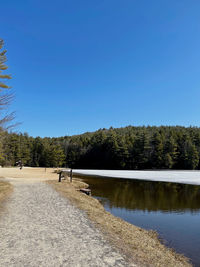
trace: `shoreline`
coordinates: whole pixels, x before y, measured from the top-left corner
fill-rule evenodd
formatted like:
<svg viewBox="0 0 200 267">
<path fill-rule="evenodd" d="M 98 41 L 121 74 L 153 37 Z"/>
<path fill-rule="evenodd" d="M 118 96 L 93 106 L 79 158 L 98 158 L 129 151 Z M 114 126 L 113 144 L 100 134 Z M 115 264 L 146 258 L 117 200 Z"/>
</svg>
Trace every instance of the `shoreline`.
<svg viewBox="0 0 200 267">
<path fill-rule="evenodd" d="M 56 181 L 47 181 L 47 183 L 54 187 L 59 192 L 65 197 L 66 197 L 80 209 L 85 211 L 88 216 L 95 226 L 100 229 L 107 238 L 110 243 L 126 256 L 129 262 L 143 266 L 192 266 L 188 259 L 183 255 L 177 253 L 171 248 L 165 246 L 155 231 L 148 231 L 127 222 L 122 219 L 117 217 L 106 211 L 101 203 L 95 198 L 79 192 L 79 188 L 87 188 L 89 185 L 81 181 L 79 177 L 74 177 L 72 184 L 67 179 L 59 183 Z"/>
</svg>

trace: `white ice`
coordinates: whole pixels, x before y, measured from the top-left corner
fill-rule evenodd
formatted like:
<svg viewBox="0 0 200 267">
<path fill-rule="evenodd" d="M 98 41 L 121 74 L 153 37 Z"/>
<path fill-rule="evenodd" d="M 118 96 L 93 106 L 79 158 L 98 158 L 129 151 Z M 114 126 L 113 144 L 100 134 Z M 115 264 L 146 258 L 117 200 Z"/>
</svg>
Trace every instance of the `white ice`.
<svg viewBox="0 0 200 267">
<path fill-rule="evenodd" d="M 200 185 L 200 171 L 196 171 L 176 170 L 165 170 L 159 171 L 153 170 L 143 171 L 115 170 L 94 170 L 78 169 L 74 169 L 72 174 L 79 174 L 95 176 L 106 177 L 121 178 L 132 179 L 136 179 L 150 181 L 154 181 L 169 182 L 176 183 L 189 184 Z"/>
</svg>

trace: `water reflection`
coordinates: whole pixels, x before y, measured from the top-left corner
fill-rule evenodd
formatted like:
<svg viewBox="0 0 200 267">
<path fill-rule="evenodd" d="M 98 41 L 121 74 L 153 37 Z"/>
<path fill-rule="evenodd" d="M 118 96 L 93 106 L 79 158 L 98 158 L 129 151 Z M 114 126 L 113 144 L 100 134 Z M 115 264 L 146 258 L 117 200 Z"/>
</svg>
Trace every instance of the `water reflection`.
<svg viewBox="0 0 200 267">
<path fill-rule="evenodd" d="M 133 180 L 110 178 L 97 178 L 85 177 L 84 181 L 89 184 L 93 195 L 100 198 L 104 205 L 109 205 L 110 208 L 114 207 L 130 209 L 131 210 L 155 211 L 170 212 L 182 212 L 189 211 L 194 213 L 200 210 L 200 186 L 170 183 L 156 182 Z"/>
<path fill-rule="evenodd" d="M 177 252 L 185 254 L 189 258 L 191 259 L 194 266 L 200 266 L 200 190 L 200 186 L 170 183 L 135 180 L 108 178 L 84 177 L 83 181 L 89 184 L 94 197 L 99 199 L 104 206 L 106 210 L 123 219 L 133 224 L 143 228 L 156 230 L 167 245 L 174 248 Z"/>
</svg>

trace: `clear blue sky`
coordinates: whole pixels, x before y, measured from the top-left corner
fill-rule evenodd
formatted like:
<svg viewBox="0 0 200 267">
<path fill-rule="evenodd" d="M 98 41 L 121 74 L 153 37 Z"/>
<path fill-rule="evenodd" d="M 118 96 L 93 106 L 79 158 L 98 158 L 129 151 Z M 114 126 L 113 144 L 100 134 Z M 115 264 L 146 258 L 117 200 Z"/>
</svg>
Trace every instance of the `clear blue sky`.
<svg viewBox="0 0 200 267">
<path fill-rule="evenodd" d="M 17 111 L 17 120 L 23 123 L 16 130 L 35 136 L 59 136 L 76 134 L 95 130 L 100 128 L 119 127 L 130 125 L 191 125 L 200 126 L 200 0 L 194 0 L 104 0 L 59 0 L 55 1 L 49 0 L 7 0 L 1 2 L 1 15 L 0 19 L 1 27 L 0 35 L 5 41 L 7 52 L 9 71 L 13 77 L 11 84 L 16 95 L 14 103 L 11 108 Z"/>
</svg>

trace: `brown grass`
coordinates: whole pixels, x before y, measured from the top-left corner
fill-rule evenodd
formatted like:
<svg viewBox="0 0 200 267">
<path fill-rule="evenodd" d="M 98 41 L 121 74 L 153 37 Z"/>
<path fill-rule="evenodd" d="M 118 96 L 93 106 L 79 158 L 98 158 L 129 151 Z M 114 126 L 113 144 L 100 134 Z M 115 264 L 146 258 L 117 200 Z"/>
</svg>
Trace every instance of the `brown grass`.
<svg viewBox="0 0 200 267">
<path fill-rule="evenodd" d="M 48 181 L 49 184 L 53 186 L 56 190 L 69 199 L 79 208 L 83 210 L 87 213 L 89 217 L 95 224 L 105 235 L 109 241 L 125 255 L 126 255 L 128 260 L 142 266 L 191 266 L 187 258 L 179 254 L 163 245 L 158 238 L 156 232 L 150 231 L 145 230 L 128 223 L 119 218 L 114 216 L 105 210 L 98 200 L 79 192 L 78 189 L 88 186 L 84 183 L 77 179 L 74 179 L 72 184 L 67 180 L 62 181 L 62 183 L 58 183 L 57 181 Z"/>
<path fill-rule="evenodd" d="M 8 182 L 4 181 L 0 181 L 0 211 L 3 207 L 3 204 L 4 202 L 12 191 L 13 189 L 12 185 Z"/>
</svg>

